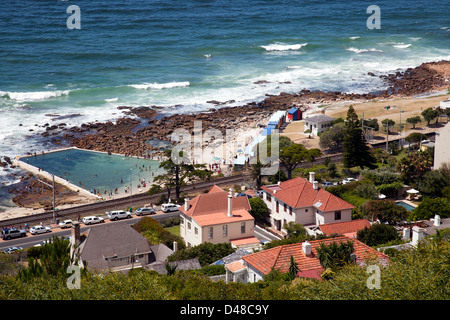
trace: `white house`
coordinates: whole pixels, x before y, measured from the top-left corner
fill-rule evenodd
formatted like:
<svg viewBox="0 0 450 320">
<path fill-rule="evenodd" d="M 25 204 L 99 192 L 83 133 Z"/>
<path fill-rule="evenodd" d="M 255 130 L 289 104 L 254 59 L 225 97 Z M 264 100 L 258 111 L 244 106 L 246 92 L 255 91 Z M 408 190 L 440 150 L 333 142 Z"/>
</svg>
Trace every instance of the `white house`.
<svg viewBox="0 0 450 320">
<path fill-rule="evenodd" d="M 213 186 L 208 193 L 201 194 L 190 200 L 185 199 L 185 205 L 179 208 L 180 212 L 180 235 L 183 239 L 188 247 L 195 246 L 205 242 L 216 243 L 230 242 L 233 247 L 251 249 L 254 247 L 258 247 L 262 244 L 254 235 L 254 218 L 249 212 L 251 208 L 247 197 L 234 197 L 232 190 L 228 193 L 217 186 Z"/>
<path fill-rule="evenodd" d="M 263 198 L 269 210 L 271 222 L 277 231 L 287 232 L 284 227 L 287 223 L 292 222 L 306 226 L 304 227 L 318 226 L 323 224 L 347 221 L 351 221 L 351 213 L 353 205 L 320 188 L 317 181 L 315 181 L 315 173 L 310 171 L 310 181 L 299 177 L 273 185 L 267 185 L 262 187 L 263 193 Z"/>
<path fill-rule="evenodd" d="M 443 163 L 450 163 L 450 150 L 449 146 L 450 136 L 450 121 L 442 129 L 436 133 L 435 147 L 434 152 L 434 168 L 438 170 Z"/>
<path fill-rule="evenodd" d="M 317 135 L 320 133 L 325 131 L 331 127 L 331 122 L 335 120 L 335 118 L 329 116 L 324 114 L 317 114 L 319 115 L 315 115 L 305 118 L 304 132 L 305 131 L 310 130 L 311 134 L 313 135 Z"/>
</svg>

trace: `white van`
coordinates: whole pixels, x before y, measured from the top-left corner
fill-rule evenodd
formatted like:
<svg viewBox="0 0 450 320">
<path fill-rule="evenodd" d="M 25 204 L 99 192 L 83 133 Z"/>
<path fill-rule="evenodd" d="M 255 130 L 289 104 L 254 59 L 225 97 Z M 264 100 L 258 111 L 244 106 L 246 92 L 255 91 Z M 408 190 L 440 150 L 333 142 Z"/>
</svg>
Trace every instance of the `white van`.
<svg viewBox="0 0 450 320">
<path fill-rule="evenodd" d="M 177 211 L 180 206 L 173 203 L 169 203 L 165 204 L 162 204 L 161 208 L 163 212 L 168 213 L 166 212 Z"/>
<path fill-rule="evenodd" d="M 113 211 L 107 212 L 109 219 L 114 221 L 120 219 L 131 218 L 131 213 L 123 211 L 124 210 L 116 210 L 118 211 Z"/>
</svg>

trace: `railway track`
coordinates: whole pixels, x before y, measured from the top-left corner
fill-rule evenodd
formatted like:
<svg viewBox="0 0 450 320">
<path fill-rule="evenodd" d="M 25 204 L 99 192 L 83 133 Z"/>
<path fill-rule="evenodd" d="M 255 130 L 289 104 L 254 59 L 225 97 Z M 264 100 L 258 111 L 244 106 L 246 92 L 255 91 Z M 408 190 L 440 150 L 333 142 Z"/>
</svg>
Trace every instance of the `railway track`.
<svg viewBox="0 0 450 320">
<path fill-rule="evenodd" d="M 0 220 L 0 228 L 7 226 L 23 226 L 26 222 L 30 225 L 42 223 L 48 224 L 53 222 L 55 217 L 61 220 L 68 219 L 74 219 L 79 215 L 82 217 L 86 215 L 93 215 L 116 209 L 140 206 L 156 201 L 164 192 L 156 194 L 152 195 L 145 193 L 135 194 L 131 196 L 116 199 L 100 201 L 93 203 L 71 207 L 71 208 L 56 210 L 54 218 L 53 211 L 41 212 L 29 216 Z M 182 192 L 194 192 L 204 190 L 214 185 L 223 185 L 233 183 L 240 183 L 249 179 L 247 175 L 243 174 L 237 174 L 227 177 L 219 178 L 204 182 L 200 182 L 185 186 Z M 340 161 L 342 158 L 342 154 L 336 154 L 318 158 L 312 163 L 308 162 L 302 163 L 300 167 L 305 168 L 315 164 L 320 164 L 324 162 L 327 157 L 332 161 Z M 172 195 L 176 190 L 172 189 Z"/>
<path fill-rule="evenodd" d="M 166 192 L 150 195 L 146 193 L 134 194 L 134 195 L 117 199 L 107 200 L 97 202 L 73 207 L 65 209 L 55 210 L 55 218 L 59 218 L 61 220 L 72 218 L 76 218 L 78 216 L 93 215 L 107 211 L 120 208 L 124 208 L 132 206 L 138 206 L 155 201 Z M 25 225 L 23 224 L 27 223 L 30 225 L 42 223 L 47 224 L 54 221 L 53 211 L 48 211 L 26 216 L 10 219 L 0 220 L 0 227 Z M 232 176 L 214 179 L 209 181 L 195 183 L 184 187 L 182 192 L 193 192 L 205 190 L 213 186 L 214 184 L 221 185 L 245 181 L 246 175 L 242 174 L 238 174 Z M 170 192 L 175 193 L 174 188 Z"/>
</svg>

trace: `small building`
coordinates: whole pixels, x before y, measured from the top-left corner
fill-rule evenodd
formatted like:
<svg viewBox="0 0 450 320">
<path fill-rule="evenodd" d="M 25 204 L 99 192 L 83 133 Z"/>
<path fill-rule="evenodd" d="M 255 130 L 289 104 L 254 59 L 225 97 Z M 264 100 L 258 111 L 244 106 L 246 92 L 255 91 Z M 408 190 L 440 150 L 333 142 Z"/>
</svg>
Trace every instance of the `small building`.
<svg viewBox="0 0 450 320">
<path fill-rule="evenodd" d="M 381 265 L 387 265 L 390 261 L 388 256 L 372 248 L 357 240 L 346 237 L 331 238 L 284 245 L 243 256 L 240 260 L 229 263 L 225 265 L 226 271 L 226 282 L 237 282 L 250 283 L 264 280 L 264 276 L 275 269 L 283 273 L 289 272 L 290 262 L 291 257 L 293 257 L 299 269 L 297 277 L 313 278 L 321 280 L 321 273 L 325 270 L 319 261 L 317 250 L 321 245 L 329 245 L 333 243 L 345 243 L 350 240 L 353 244 L 354 250 L 354 262 L 358 265 L 364 266 L 368 258 L 376 259 Z"/>
<path fill-rule="evenodd" d="M 288 119 L 292 121 L 301 120 L 302 118 L 302 111 L 297 108 L 294 107 L 289 110 L 288 111 Z"/>
<path fill-rule="evenodd" d="M 334 234 L 339 234 L 351 238 L 356 238 L 357 232 L 365 228 L 370 228 L 371 225 L 368 219 L 356 219 L 356 220 L 341 222 L 332 223 L 320 225 L 319 229 L 321 233 L 327 236 Z"/>
<path fill-rule="evenodd" d="M 310 117 L 305 118 L 305 122 L 304 131 L 310 130 L 310 133 L 317 136 L 320 133 L 325 131 L 331 127 L 331 122 L 337 119 L 324 114 L 317 114 L 319 115 L 314 115 Z"/>
<path fill-rule="evenodd" d="M 307 228 L 314 228 L 324 224 L 347 221 L 351 221 L 351 212 L 354 207 L 353 205 L 319 187 L 318 183 L 315 179 L 315 173 L 311 171 L 309 181 L 303 178 L 299 177 L 282 182 L 278 184 L 262 186 L 263 199 L 267 206 L 270 216 L 271 225 L 277 233 L 286 234 L 285 225 L 291 222 L 304 225 Z"/>
<path fill-rule="evenodd" d="M 180 235 L 183 239 L 188 247 L 195 246 L 205 242 L 209 242 L 214 244 L 226 242 L 231 243 L 233 247 L 249 249 L 253 247 L 259 247 L 260 242 L 254 235 L 254 228 L 255 222 L 253 217 L 249 212 L 251 209 L 248 197 L 235 197 L 231 189 L 229 193 L 215 185 L 207 193 L 201 194 L 190 200 L 186 198 L 184 206 L 180 207 Z"/>
<path fill-rule="evenodd" d="M 146 268 L 156 257 L 149 244 L 147 239 L 127 224 L 119 223 L 109 223 L 89 228 L 86 233 L 80 234 L 80 227 L 79 223 L 73 223 L 71 240 L 72 248 L 77 247 L 81 267 L 84 267 L 83 261 L 87 261 L 87 268 L 96 272 L 126 272 L 134 268 Z"/>
</svg>

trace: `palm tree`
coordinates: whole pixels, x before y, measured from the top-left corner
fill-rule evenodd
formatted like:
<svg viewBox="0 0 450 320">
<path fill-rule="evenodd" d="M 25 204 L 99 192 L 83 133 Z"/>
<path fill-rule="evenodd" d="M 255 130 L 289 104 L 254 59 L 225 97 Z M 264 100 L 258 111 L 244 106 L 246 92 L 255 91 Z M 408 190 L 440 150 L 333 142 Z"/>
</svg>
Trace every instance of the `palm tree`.
<svg viewBox="0 0 450 320">
<path fill-rule="evenodd" d="M 269 166 L 269 164 L 262 164 L 260 160 L 258 159 L 256 163 L 252 164 L 248 167 L 248 173 L 249 173 L 252 180 L 255 180 L 256 185 L 256 189 L 259 190 L 261 188 L 262 182 L 262 177 L 263 177 L 262 173 L 262 169 Z"/>
</svg>

